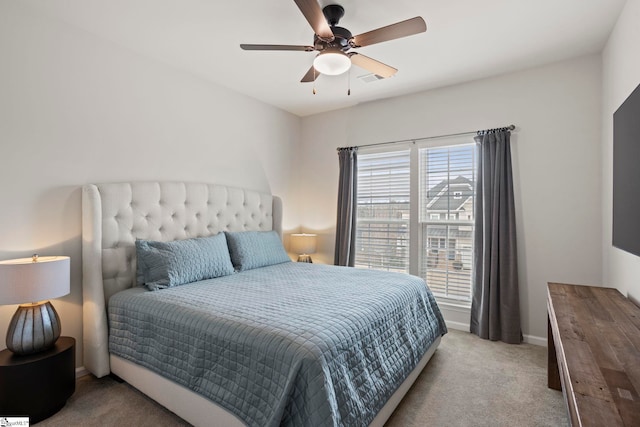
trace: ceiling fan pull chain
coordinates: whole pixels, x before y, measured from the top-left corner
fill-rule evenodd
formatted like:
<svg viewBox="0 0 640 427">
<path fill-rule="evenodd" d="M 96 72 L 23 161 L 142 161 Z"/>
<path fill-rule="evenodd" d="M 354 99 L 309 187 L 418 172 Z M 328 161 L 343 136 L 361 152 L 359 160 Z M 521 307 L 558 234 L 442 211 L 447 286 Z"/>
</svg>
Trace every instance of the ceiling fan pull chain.
<svg viewBox="0 0 640 427">
<path fill-rule="evenodd" d="M 350 96 L 351 92 L 350 88 L 351 76 L 351 69 L 349 69 L 348 74 L 348 90 L 347 95 Z"/>
<path fill-rule="evenodd" d="M 315 96 L 316 92 L 315 84 L 316 78 L 316 72 L 315 67 L 311 67 L 313 68 L 313 93 Z"/>
</svg>

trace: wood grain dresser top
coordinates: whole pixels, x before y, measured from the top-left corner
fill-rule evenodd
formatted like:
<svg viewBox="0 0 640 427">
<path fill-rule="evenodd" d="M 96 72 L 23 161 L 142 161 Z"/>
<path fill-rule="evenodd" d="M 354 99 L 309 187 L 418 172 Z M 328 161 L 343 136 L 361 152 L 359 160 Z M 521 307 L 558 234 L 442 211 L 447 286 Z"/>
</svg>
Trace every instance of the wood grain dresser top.
<svg viewBox="0 0 640 427">
<path fill-rule="evenodd" d="M 559 339 L 554 339 L 558 358 L 563 358 L 566 369 L 565 387 L 570 387 L 566 394 L 568 399 L 573 398 L 580 425 L 609 426 L 640 426 L 640 313 L 640 309 L 615 289 L 554 283 L 548 283 L 548 303 L 550 324 L 555 338 L 559 333 Z"/>
</svg>

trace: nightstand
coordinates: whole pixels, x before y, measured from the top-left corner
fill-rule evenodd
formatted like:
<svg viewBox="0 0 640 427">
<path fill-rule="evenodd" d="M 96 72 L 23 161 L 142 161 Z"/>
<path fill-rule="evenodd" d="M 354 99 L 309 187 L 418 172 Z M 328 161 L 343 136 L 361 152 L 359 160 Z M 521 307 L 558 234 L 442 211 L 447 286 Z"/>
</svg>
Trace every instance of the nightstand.
<svg viewBox="0 0 640 427">
<path fill-rule="evenodd" d="M 49 417 L 60 410 L 75 390 L 75 339 L 70 337 L 60 337 L 51 349 L 31 355 L 19 356 L 6 349 L 0 352 L 0 416 L 29 416 L 31 424 L 35 423 Z"/>
</svg>

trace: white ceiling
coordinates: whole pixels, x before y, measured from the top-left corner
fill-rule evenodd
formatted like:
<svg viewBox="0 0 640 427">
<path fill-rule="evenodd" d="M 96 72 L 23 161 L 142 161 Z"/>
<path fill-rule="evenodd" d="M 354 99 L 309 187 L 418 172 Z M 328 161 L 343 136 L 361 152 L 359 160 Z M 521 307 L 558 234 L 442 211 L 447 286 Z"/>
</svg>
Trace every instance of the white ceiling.
<svg viewBox="0 0 640 427">
<path fill-rule="evenodd" d="M 355 0 L 319 1 L 321 6 L 334 3 L 342 5 L 346 12 L 340 24 L 355 35 L 416 16 L 422 16 L 427 24 L 427 32 L 409 37 L 361 48 L 358 52 L 400 69 L 393 78 L 367 83 L 357 78 L 368 73 L 355 66 L 351 72 L 351 95 L 347 96 L 348 76 L 320 76 L 316 83 L 317 95 L 312 94 L 312 84 L 299 82 L 312 63 L 315 52 L 261 52 L 240 50 L 239 43 L 290 44 L 313 45 L 313 32 L 293 0 L 68 0 L 27 0 L 32 7 L 141 54 L 197 75 L 300 116 L 304 116 L 354 105 L 359 103 L 468 81 L 600 51 L 604 45 L 626 0 L 397 0 L 377 1 Z"/>
</svg>

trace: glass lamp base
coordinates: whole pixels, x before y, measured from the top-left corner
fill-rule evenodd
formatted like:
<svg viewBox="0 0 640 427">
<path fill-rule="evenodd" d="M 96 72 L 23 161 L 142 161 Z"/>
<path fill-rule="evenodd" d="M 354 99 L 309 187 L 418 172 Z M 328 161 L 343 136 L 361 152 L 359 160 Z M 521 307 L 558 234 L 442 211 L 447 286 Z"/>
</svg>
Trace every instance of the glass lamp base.
<svg viewBox="0 0 640 427">
<path fill-rule="evenodd" d="M 296 262 L 300 262 L 311 263 L 313 262 L 310 255 L 304 254 L 301 255 L 300 254 Z"/>
<path fill-rule="evenodd" d="M 36 353 L 43 351 L 53 346 L 59 337 L 61 332 L 61 326 L 59 316 L 50 302 L 46 302 L 20 305 L 12 318 L 7 332 L 6 343 L 8 349 L 14 353 L 20 355 L 24 355 Z"/>
</svg>

